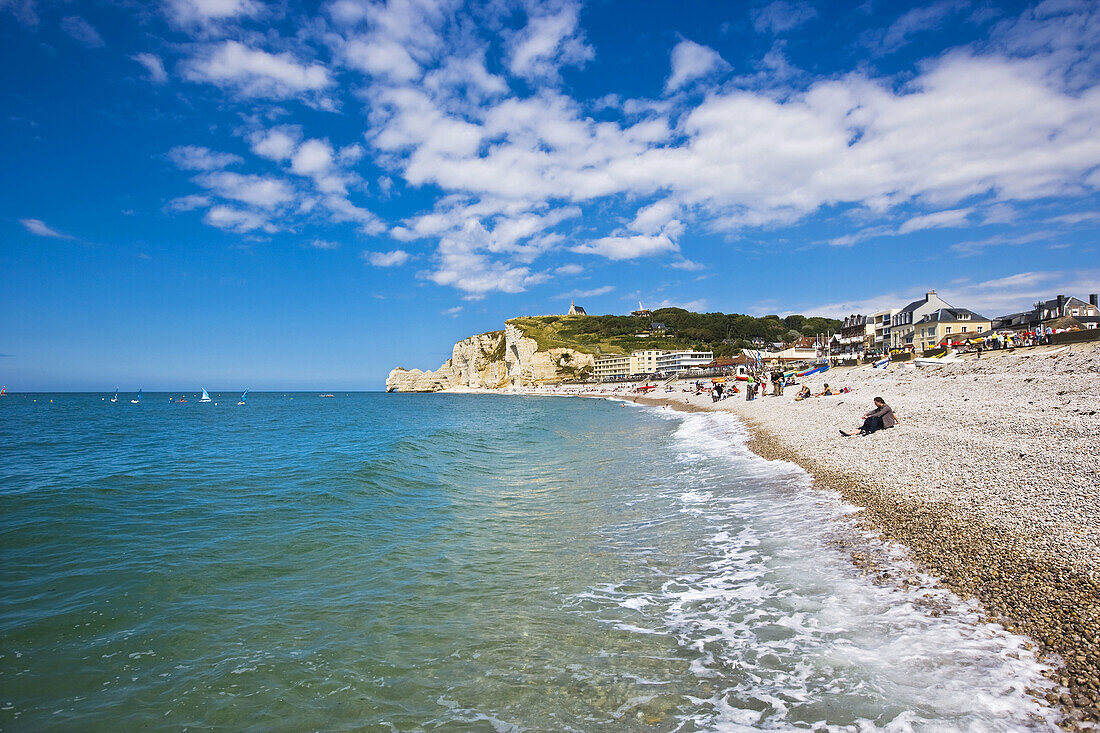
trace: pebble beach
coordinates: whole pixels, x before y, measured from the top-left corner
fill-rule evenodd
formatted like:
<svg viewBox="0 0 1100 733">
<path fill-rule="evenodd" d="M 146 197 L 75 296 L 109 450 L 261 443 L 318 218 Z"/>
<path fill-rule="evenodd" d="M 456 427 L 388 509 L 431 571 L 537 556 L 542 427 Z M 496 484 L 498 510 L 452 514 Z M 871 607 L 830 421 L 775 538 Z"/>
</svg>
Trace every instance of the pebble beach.
<svg viewBox="0 0 1100 733">
<path fill-rule="evenodd" d="M 1030 637 L 1057 669 L 1054 681 L 1062 690 L 1045 694 L 1048 702 L 1065 710 L 1065 727 L 1087 729 L 1100 720 L 1100 459 L 1094 443 L 1100 430 L 1100 344 L 1079 344 L 1064 348 L 1041 347 L 965 355 L 955 362 L 919 367 L 894 363 L 884 370 L 865 366 L 833 369 L 805 380 L 815 394 L 828 382 L 834 390 L 849 388 L 847 393 L 795 402 L 796 387 L 787 387 L 783 396 L 746 401 L 741 394 L 712 404 L 710 396 L 674 391 L 639 397 L 636 401 L 692 410 L 725 410 L 740 416 L 752 431 L 751 449 L 766 458 L 796 462 L 812 474 L 818 487 L 835 490 L 860 509 L 857 517 L 866 528 L 907 547 L 914 562 L 959 595 L 979 600 L 990 618 Z M 900 418 L 898 427 L 858 437 L 843 437 L 839 430 L 857 428 L 875 396 L 882 396 Z"/>
</svg>

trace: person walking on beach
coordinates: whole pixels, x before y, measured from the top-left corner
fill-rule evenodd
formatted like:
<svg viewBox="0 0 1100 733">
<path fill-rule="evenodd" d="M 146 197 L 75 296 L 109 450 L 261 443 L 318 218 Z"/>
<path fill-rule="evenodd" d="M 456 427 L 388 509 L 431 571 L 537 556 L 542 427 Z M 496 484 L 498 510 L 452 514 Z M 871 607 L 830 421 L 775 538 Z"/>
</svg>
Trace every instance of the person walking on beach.
<svg viewBox="0 0 1100 733">
<path fill-rule="evenodd" d="M 868 434 L 881 429 L 894 427 L 897 423 L 896 417 L 891 409 L 881 397 L 875 397 L 874 402 L 874 409 L 863 415 L 864 423 L 858 430 L 851 431 L 839 430 L 843 436 L 849 437 Z"/>
</svg>

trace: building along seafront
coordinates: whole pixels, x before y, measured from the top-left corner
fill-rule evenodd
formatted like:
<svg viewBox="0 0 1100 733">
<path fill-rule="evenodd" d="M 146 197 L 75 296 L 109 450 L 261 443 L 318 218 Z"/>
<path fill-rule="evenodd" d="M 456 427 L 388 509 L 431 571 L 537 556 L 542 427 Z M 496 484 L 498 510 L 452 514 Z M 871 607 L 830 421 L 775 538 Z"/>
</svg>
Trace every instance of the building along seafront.
<svg viewBox="0 0 1100 733">
<path fill-rule="evenodd" d="M 914 348 L 914 344 L 916 332 L 916 322 L 928 314 L 943 308 L 953 308 L 950 304 L 938 297 L 935 290 L 928 291 L 924 298 L 913 302 L 904 307 L 893 316 L 891 323 L 891 345 L 893 349 Z"/>
<path fill-rule="evenodd" d="M 1088 303 L 1075 297 L 1060 295 L 1053 299 L 1037 303 L 1031 310 L 1001 316 L 993 320 L 993 327 L 999 329 L 1010 329 L 1016 331 L 1035 331 L 1047 324 L 1060 318 L 1072 318 L 1080 322 L 1085 328 L 1092 329 L 1097 328 L 1100 321 L 1100 297 L 1096 294 L 1090 294 Z"/>
<path fill-rule="evenodd" d="M 971 338 L 976 334 L 980 334 L 990 331 L 991 321 L 965 308 L 942 308 L 924 316 L 914 324 L 915 328 L 914 343 L 918 351 L 933 349 L 945 342 L 949 345 L 953 342 L 962 339 Z"/>
<path fill-rule="evenodd" d="M 594 359 L 593 376 L 598 380 L 619 379 L 639 375 L 679 372 L 694 367 L 709 364 L 714 358 L 712 352 L 680 351 L 668 351 L 651 349 L 634 351 L 629 355 L 606 355 Z"/>
</svg>

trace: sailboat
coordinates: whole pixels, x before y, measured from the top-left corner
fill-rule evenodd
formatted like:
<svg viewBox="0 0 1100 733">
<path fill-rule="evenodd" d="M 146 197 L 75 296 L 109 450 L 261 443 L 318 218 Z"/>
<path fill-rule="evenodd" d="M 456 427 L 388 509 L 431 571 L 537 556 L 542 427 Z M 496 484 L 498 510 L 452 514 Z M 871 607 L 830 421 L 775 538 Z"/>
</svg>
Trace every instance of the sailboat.
<svg viewBox="0 0 1100 733">
<path fill-rule="evenodd" d="M 246 405 L 246 400 L 248 392 L 248 390 L 245 390 L 240 399 L 238 403 L 237 403 L 239 406 Z"/>
<path fill-rule="evenodd" d="M 7 396 L 6 390 L 6 386 L 0 386 L 0 396 Z"/>
<path fill-rule="evenodd" d="M 137 398 L 131 400 L 131 404 L 139 404 L 141 400 L 142 394 L 142 389 L 139 389 L 138 393 L 137 394 Z"/>
<path fill-rule="evenodd" d="M 119 391 L 117 387 L 113 396 L 110 400 L 113 403 L 117 403 L 119 400 L 119 396 L 118 398 Z"/>
<path fill-rule="evenodd" d="M 211 402 L 212 401 L 206 390 L 202 388 L 202 395 L 199 401 L 201 403 Z"/>
</svg>

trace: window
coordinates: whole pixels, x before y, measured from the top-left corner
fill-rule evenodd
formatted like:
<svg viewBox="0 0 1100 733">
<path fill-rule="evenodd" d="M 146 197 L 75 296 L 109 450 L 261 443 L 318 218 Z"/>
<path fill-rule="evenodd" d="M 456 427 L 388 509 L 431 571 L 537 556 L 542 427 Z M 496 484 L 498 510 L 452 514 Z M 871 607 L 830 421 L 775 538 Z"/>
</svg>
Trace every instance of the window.
<svg viewBox="0 0 1100 733">
<path fill-rule="evenodd" d="M 961 332 L 964 333 L 968 332 L 968 327 L 966 326 L 962 326 L 961 328 Z"/>
<path fill-rule="evenodd" d="M 949 334 L 952 333 L 952 327 L 948 326 L 946 327 L 945 328 L 945 334 Z M 965 327 L 963 327 L 963 331 L 965 331 Z"/>
<path fill-rule="evenodd" d="M 980 333 L 983 331 L 983 326 L 978 326 L 977 328 L 977 332 Z"/>
</svg>

